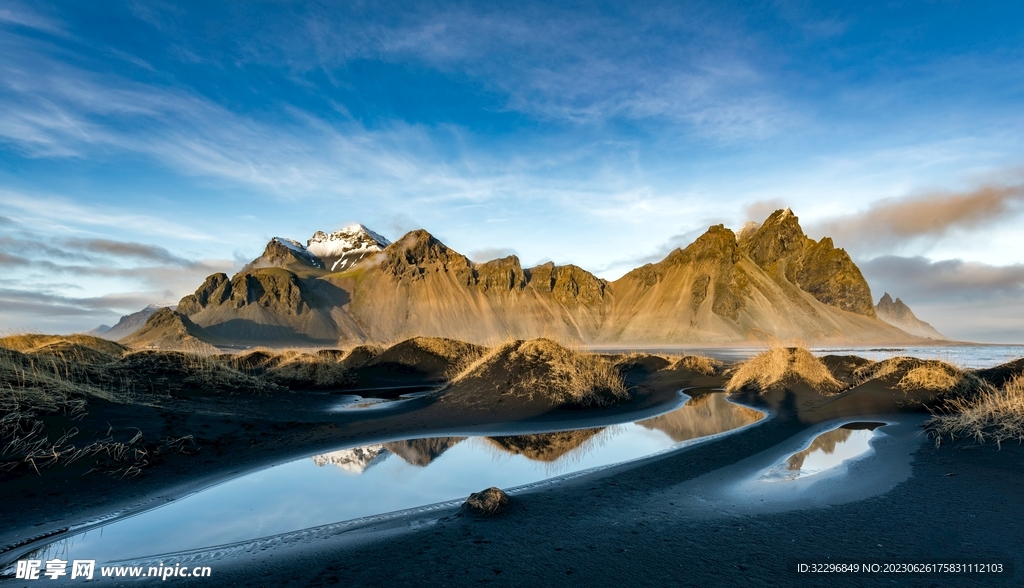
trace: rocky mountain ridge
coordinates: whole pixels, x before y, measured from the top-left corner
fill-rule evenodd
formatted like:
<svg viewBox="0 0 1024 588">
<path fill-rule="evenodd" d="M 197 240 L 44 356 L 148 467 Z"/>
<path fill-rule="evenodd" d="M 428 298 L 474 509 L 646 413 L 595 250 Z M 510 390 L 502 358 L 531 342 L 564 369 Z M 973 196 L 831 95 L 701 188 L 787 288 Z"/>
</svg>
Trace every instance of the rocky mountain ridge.
<svg viewBox="0 0 1024 588">
<path fill-rule="evenodd" d="M 272 239 L 263 255 L 233 277 L 217 273 L 179 303 L 178 312 L 211 338 L 241 344 L 284 345 L 334 345 L 420 336 L 439 336 L 484 343 L 502 339 L 544 337 L 587 344 L 751 343 L 775 338 L 813 343 L 891 343 L 920 341 L 914 336 L 878 318 L 868 284 L 848 254 L 826 237 L 816 242 L 804 234 L 795 215 L 788 209 L 774 212 L 762 223 L 748 224 L 739 235 L 721 225 L 714 226 L 687 247 L 673 251 L 662 261 L 637 268 L 611 283 L 576 266 L 548 263 L 525 269 L 514 256 L 476 264 L 423 230 L 413 231 L 375 252 L 373 243 L 351 239 L 331 253 L 359 251 L 359 259 L 339 257 L 330 266 L 344 261 L 344 271 L 334 271 L 308 249 L 332 241 L 327 234 L 316 234 L 307 248 L 288 240 Z M 364 228 L 363 233 L 379 247 L 385 240 Z"/>
</svg>

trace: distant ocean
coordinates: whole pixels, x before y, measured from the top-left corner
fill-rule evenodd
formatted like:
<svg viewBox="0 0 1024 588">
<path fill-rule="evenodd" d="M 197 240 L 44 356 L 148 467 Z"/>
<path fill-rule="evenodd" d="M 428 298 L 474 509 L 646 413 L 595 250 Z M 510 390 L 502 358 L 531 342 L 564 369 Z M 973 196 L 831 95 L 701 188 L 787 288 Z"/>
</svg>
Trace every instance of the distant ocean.
<svg viewBox="0 0 1024 588">
<path fill-rule="evenodd" d="M 856 355 L 877 361 L 899 356 L 908 356 L 923 359 L 937 359 L 964 368 L 988 368 L 1024 357 L 1024 345 L 953 345 L 951 346 L 905 347 L 870 347 L 812 348 L 812 352 L 816 355 L 841 354 Z"/>
<path fill-rule="evenodd" d="M 923 359 L 937 359 L 964 368 L 984 368 L 991 367 L 1024 357 L 1024 344 L 1014 345 L 963 344 L 943 346 L 911 346 L 815 347 L 811 349 L 814 354 L 820 356 L 832 354 L 839 355 L 855 355 L 877 361 L 899 356 L 908 356 Z M 621 353 L 637 350 L 653 353 L 670 353 L 674 354 L 699 353 L 726 362 L 742 361 L 764 351 L 768 347 L 700 347 L 691 345 L 683 347 L 663 346 L 640 346 L 633 348 L 619 348 L 603 347 L 598 350 L 607 353 Z"/>
</svg>

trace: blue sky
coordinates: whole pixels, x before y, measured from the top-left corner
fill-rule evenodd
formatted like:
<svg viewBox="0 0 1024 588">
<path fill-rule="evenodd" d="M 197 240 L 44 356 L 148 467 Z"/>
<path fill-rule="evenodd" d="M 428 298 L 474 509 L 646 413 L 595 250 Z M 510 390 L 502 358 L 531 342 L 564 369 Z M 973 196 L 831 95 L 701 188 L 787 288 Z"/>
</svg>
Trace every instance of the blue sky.
<svg viewBox="0 0 1024 588">
<path fill-rule="evenodd" d="M 358 221 L 393 239 L 421 226 L 477 261 L 514 252 L 528 265 L 548 260 L 577 264 L 609 279 L 685 245 L 713 223 L 737 228 L 782 206 L 791 206 L 813 238 L 829 234 L 863 266 L 876 298 L 888 289 L 949 336 L 982 341 L 1024 341 L 1024 235 L 1018 228 L 1024 208 L 1024 4 L 935 2 L 448 3 L 139 2 L 59 3 L 4 1 L 0 14 L 0 327 L 46 331 L 81 331 L 152 303 L 174 302 L 214 271 L 235 271 L 275 235 L 302 239 Z"/>
</svg>

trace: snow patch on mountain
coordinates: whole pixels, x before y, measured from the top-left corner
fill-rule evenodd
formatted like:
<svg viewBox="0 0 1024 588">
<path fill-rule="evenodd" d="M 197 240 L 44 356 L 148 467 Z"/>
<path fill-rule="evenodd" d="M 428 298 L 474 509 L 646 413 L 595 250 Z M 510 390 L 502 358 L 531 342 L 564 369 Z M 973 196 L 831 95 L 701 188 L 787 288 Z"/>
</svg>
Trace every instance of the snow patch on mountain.
<svg viewBox="0 0 1024 588">
<path fill-rule="evenodd" d="M 323 261 L 326 267 L 333 271 L 341 271 L 350 268 L 363 259 L 386 248 L 391 243 L 386 238 L 360 224 L 354 224 L 329 234 L 318 230 L 307 242 L 306 249 Z"/>
<path fill-rule="evenodd" d="M 317 466 L 334 465 L 350 473 L 361 474 L 369 468 L 381 462 L 392 454 L 381 443 L 336 451 L 311 457 Z"/>
<path fill-rule="evenodd" d="M 263 255 L 249 264 L 245 269 L 252 269 L 264 267 L 285 267 L 296 259 L 305 264 L 320 269 L 325 269 L 324 263 L 320 258 L 310 251 L 300 242 L 292 239 L 281 237 L 273 237 L 265 250 Z"/>
</svg>

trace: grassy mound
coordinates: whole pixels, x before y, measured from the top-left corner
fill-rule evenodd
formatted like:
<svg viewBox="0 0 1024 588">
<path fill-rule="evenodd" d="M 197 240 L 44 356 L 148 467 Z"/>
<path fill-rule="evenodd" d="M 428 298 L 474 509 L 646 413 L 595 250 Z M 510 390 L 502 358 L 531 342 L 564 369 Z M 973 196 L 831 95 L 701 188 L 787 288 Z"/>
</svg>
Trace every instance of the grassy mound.
<svg viewBox="0 0 1024 588">
<path fill-rule="evenodd" d="M 836 379 L 842 383 L 845 387 L 851 387 L 857 384 L 858 380 L 855 374 L 858 370 L 864 369 L 868 366 L 875 365 L 874 361 L 862 357 L 851 355 L 825 355 L 819 358 Z"/>
<path fill-rule="evenodd" d="M 69 360 L 92 357 L 114 358 L 119 357 L 128 351 L 128 348 L 115 342 L 91 336 L 78 334 L 65 336 L 55 335 L 27 334 L 17 334 L 0 337 L 0 348 L 29 353 L 33 353 L 66 356 Z"/>
<path fill-rule="evenodd" d="M 925 360 L 907 357 L 896 357 L 866 365 L 853 372 L 858 384 L 874 379 L 879 380 L 889 386 L 908 392 L 919 391 L 938 394 L 943 396 L 954 395 L 971 395 L 983 389 L 984 382 L 974 373 L 938 360 Z"/>
<path fill-rule="evenodd" d="M 745 389 L 753 389 L 764 392 L 798 382 L 802 382 L 822 393 L 829 394 L 838 392 L 843 388 L 842 384 L 837 380 L 822 361 L 803 348 L 772 347 L 768 350 L 741 364 L 736 370 L 726 385 L 725 390 L 730 393 Z"/>
<path fill-rule="evenodd" d="M 147 351 L 134 352 L 107 366 L 97 376 L 98 381 L 109 386 L 118 386 L 134 395 L 174 396 L 187 395 L 222 395 L 240 393 L 266 394 L 284 391 L 281 386 L 242 372 L 212 356 L 175 351 Z"/>
<path fill-rule="evenodd" d="M 995 387 L 1001 387 L 1016 377 L 1024 372 L 1024 358 L 1019 358 L 1015 360 L 989 368 L 975 370 L 975 375 Z"/>
<path fill-rule="evenodd" d="M 437 337 L 417 337 L 394 344 L 371 358 L 358 368 L 360 379 L 400 379 L 412 377 L 426 380 L 443 381 L 451 378 L 465 366 L 479 358 L 485 351 L 484 347 L 456 340 Z M 370 348 L 364 348 L 363 353 L 370 353 Z"/>
<path fill-rule="evenodd" d="M 671 369 L 678 370 L 683 370 L 698 373 L 705 376 L 713 376 L 718 374 L 724 365 L 722 362 L 702 355 L 686 355 L 675 361 Z"/>
<path fill-rule="evenodd" d="M 950 439 L 963 438 L 973 438 L 980 443 L 993 441 L 999 444 L 1005 441 L 1015 440 L 1019 442 L 1024 441 L 1024 374 L 1018 374 L 1000 389 L 987 385 L 977 394 L 972 397 L 958 397 L 950 399 L 940 413 L 934 415 L 927 425 L 928 430 L 936 437 L 937 445 L 947 435 Z"/>
<path fill-rule="evenodd" d="M 553 405 L 568 405 L 579 406 L 606 405 L 629 397 L 622 375 L 607 357 L 597 354 L 577 352 L 546 339 L 535 339 L 526 341 L 512 341 L 496 347 L 466 368 L 449 383 L 449 396 L 496 396 L 505 394 L 529 400 L 540 397 Z"/>
<path fill-rule="evenodd" d="M 327 353 L 308 354 L 291 351 L 277 356 L 273 365 L 266 369 L 265 377 L 273 382 L 294 389 L 340 389 L 354 387 L 358 381 L 355 373 L 343 362 L 344 356 Z"/>
<path fill-rule="evenodd" d="M 192 452 L 192 438 L 169 439 L 146 443 L 138 429 L 116 431 L 107 424 L 107 434 L 82 440 L 77 422 L 87 416 L 87 409 L 96 402 L 131 403 L 131 393 L 126 390 L 126 381 L 111 374 L 108 360 L 96 365 L 75 362 L 45 354 L 25 353 L 0 348 L 0 472 L 38 471 L 51 466 L 66 466 L 83 459 L 90 471 L 104 471 L 122 476 L 135 476 L 161 452 Z M 107 360 L 111 357 L 91 349 Z M 43 346 L 60 346 L 60 341 Z"/>
</svg>

